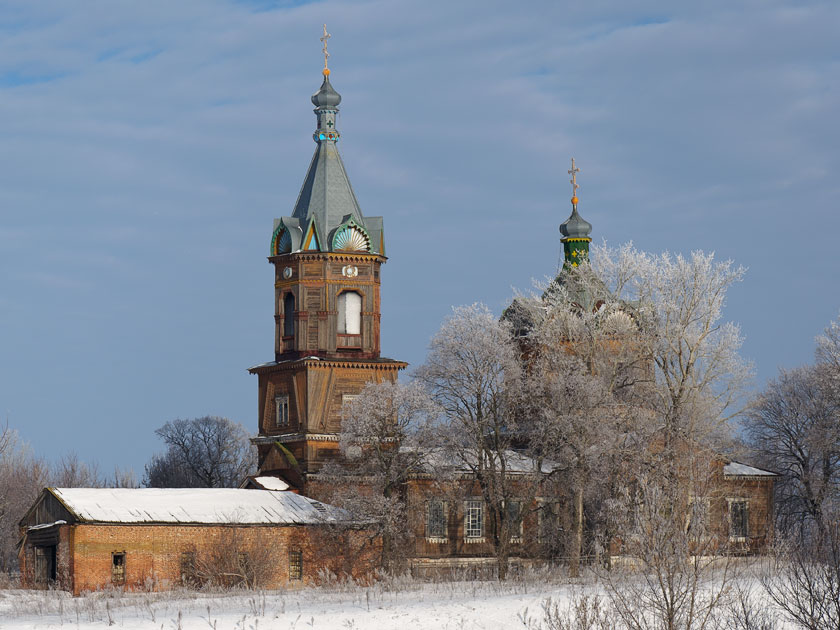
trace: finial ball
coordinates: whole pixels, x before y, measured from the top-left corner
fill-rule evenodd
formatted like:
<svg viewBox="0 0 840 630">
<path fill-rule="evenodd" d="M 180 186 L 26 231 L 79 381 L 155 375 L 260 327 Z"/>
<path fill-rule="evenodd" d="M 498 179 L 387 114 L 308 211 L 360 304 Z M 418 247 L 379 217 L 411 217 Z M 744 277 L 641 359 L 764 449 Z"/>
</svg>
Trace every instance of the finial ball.
<svg viewBox="0 0 840 630">
<path fill-rule="evenodd" d="M 574 205 L 577 205 L 578 201 L 578 198 L 575 196 L 574 195 L 571 199 L 571 203 Z"/>
<path fill-rule="evenodd" d="M 328 76 L 330 75 L 330 71 L 328 68 L 324 68 L 322 72 L 322 73 L 324 76 Z"/>
</svg>

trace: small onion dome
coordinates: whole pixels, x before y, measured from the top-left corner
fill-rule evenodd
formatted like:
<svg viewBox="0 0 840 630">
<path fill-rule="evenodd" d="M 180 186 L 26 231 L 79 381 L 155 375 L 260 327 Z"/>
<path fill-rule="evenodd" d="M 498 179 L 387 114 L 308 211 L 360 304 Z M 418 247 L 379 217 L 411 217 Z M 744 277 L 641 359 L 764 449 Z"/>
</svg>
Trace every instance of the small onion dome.
<svg viewBox="0 0 840 630">
<path fill-rule="evenodd" d="M 333 109 L 337 107 L 341 101 L 341 96 L 334 89 L 331 85 L 329 79 L 329 74 L 325 69 L 323 82 L 320 88 L 311 98 L 312 103 L 318 108 Z"/>
<path fill-rule="evenodd" d="M 560 225 L 559 229 L 565 238 L 589 238 L 593 226 L 578 214 L 576 202 L 573 206 L 573 210 L 571 215 L 564 223 Z"/>
</svg>

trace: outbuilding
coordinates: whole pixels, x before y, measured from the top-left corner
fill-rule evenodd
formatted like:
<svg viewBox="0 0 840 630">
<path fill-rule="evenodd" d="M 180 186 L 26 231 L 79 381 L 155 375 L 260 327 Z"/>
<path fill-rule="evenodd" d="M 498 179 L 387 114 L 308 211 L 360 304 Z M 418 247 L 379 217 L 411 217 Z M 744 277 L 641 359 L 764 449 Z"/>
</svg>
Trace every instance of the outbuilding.
<svg viewBox="0 0 840 630">
<path fill-rule="evenodd" d="M 179 585 L 258 586 L 276 588 L 310 582 L 328 573 L 358 578 L 372 570 L 379 551 L 379 541 L 359 523 L 352 522 L 344 510 L 289 491 L 234 489 L 155 489 L 46 488 L 21 521 L 20 563 L 24 587 L 53 586 L 78 593 L 109 588 L 164 590 Z"/>
</svg>

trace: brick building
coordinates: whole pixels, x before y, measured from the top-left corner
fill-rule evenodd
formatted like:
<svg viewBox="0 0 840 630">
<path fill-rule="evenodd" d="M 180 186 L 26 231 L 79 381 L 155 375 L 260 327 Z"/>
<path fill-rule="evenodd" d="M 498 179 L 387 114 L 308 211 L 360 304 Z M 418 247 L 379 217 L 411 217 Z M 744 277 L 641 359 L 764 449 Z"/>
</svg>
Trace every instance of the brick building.
<svg viewBox="0 0 840 630">
<path fill-rule="evenodd" d="M 378 557 L 377 542 L 362 528 L 348 522 L 347 515 L 339 509 L 287 491 L 232 489 L 136 489 L 46 488 L 21 522 L 23 535 L 19 556 L 24 587 L 55 585 L 74 594 L 111 587 L 159 590 L 179 585 L 194 586 L 207 583 L 230 586 L 239 584 L 272 588 L 310 583 L 323 571 L 360 578 L 372 570 Z"/>
<path fill-rule="evenodd" d="M 260 475 L 280 478 L 304 494 L 317 497 L 329 496 L 329 484 L 318 475 L 325 462 L 338 456 L 343 404 L 354 398 L 368 382 L 394 381 L 406 363 L 380 357 L 380 314 L 381 266 L 386 262 L 383 218 L 364 217 L 337 149 L 340 134 L 335 127 L 341 97 L 330 84 L 330 71 L 325 68 L 321 87 L 312 97 L 316 116 L 315 151 L 291 215 L 275 219 L 268 260 L 274 267 L 274 360 L 249 369 L 258 376 L 258 434 L 253 440 L 259 451 Z M 466 474 L 442 496 L 435 496 L 441 486 L 429 483 L 420 470 L 403 490 L 414 532 L 414 557 L 428 560 L 482 558 L 493 554 L 484 505 L 473 480 Z M 746 538 L 744 547 L 754 551 L 765 544 L 772 521 L 773 474 L 740 464 L 720 462 L 714 477 L 723 502 L 713 499 L 706 514 L 722 537 Z M 521 503 L 522 531 L 512 544 L 512 554 L 532 558 L 556 554 L 569 519 L 570 501 L 564 488 L 553 485 L 550 491 Z M 560 227 L 565 263 L 573 268 L 588 257 L 591 225 L 580 216 L 576 194 L 572 199 L 572 214 Z M 521 470 L 511 472 L 528 485 L 529 466 L 524 462 Z M 575 168 L 573 160 L 571 172 L 575 191 Z"/>
</svg>

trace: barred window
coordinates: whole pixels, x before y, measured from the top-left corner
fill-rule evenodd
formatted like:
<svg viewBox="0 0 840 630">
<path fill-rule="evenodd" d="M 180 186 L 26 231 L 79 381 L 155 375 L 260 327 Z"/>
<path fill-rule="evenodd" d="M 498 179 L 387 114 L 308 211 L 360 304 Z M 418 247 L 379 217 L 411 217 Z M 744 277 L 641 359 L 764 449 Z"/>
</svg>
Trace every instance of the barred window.
<svg viewBox="0 0 840 630">
<path fill-rule="evenodd" d="M 748 501 L 741 499 L 729 499 L 729 511 L 730 539 L 734 541 L 745 541 L 748 536 L 748 530 L 749 510 Z"/>
<path fill-rule="evenodd" d="M 479 500 L 467 500 L 464 505 L 464 536 L 467 542 L 478 542 L 483 541 L 484 531 L 483 507 L 483 502 Z"/>
<path fill-rule="evenodd" d="M 447 516 L 447 507 L 446 502 L 438 499 L 430 499 L 426 505 L 426 538 L 431 542 L 446 542 L 448 537 Z"/>
<path fill-rule="evenodd" d="M 112 555 L 112 582 L 115 584 L 125 584 L 125 564 L 126 556 L 125 552 L 114 552 Z"/>
<path fill-rule="evenodd" d="M 303 574 L 302 552 L 298 550 L 289 552 L 289 580 L 302 580 Z"/>
</svg>

